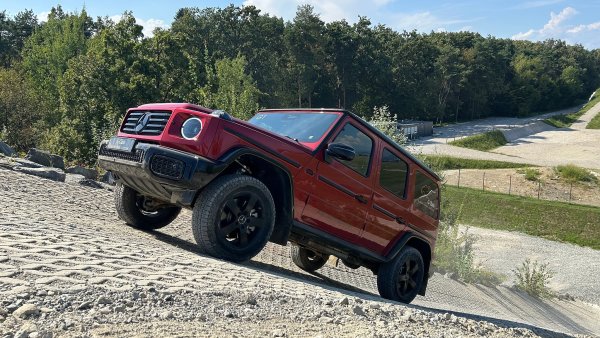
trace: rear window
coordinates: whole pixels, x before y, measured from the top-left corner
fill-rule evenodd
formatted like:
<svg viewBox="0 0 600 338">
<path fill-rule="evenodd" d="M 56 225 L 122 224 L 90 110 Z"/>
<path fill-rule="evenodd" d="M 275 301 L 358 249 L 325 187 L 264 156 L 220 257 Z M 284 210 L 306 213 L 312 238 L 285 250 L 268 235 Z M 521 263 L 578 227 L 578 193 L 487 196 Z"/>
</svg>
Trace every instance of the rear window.
<svg viewBox="0 0 600 338">
<path fill-rule="evenodd" d="M 436 183 L 428 177 L 419 171 L 417 171 L 415 180 L 414 203 L 415 208 L 421 211 L 430 217 L 435 219 L 439 219 L 439 190 Z"/>
<path fill-rule="evenodd" d="M 387 149 L 384 149 L 383 151 L 379 182 L 380 186 L 403 199 L 405 198 L 405 192 L 407 172 L 408 164 Z"/>
</svg>

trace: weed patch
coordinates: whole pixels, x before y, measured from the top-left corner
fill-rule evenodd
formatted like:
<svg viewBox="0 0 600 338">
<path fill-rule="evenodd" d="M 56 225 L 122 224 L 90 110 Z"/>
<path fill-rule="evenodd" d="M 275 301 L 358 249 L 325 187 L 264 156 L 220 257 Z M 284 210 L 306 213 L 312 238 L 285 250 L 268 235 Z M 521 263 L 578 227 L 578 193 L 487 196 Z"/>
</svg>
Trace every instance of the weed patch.
<svg viewBox="0 0 600 338">
<path fill-rule="evenodd" d="M 513 271 L 517 279 L 516 287 L 519 289 L 524 291 L 531 296 L 538 298 L 550 298 L 555 296 L 555 293 L 548 287 L 548 283 L 554 274 L 548 267 L 548 263 L 540 263 L 526 259 L 521 266 L 514 270 Z"/>
<path fill-rule="evenodd" d="M 461 147 L 473 149 L 483 151 L 488 151 L 504 145 L 508 142 L 507 141 L 502 132 L 495 130 L 497 131 L 492 131 L 481 134 L 470 136 L 454 141 L 450 142 L 449 144 Z"/>
</svg>

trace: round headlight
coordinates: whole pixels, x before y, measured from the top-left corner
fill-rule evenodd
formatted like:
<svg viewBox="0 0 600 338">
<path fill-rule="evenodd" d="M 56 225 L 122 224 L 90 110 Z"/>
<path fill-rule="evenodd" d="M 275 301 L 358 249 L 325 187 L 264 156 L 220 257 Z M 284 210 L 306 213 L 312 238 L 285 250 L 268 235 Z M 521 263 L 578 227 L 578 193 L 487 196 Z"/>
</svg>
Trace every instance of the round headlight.
<svg viewBox="0 0 600 338">
<path fill-rule="evenodd" d="M 202 123 L 200 119 L 196 117 L 192 117 L 192 118 L 187 119 L 183 124 L 181 128 L 181 134 L 184 139 L 191 140 L 198 136 L 198 135 L 201 131 L 202 127 Z"/>
</svg>

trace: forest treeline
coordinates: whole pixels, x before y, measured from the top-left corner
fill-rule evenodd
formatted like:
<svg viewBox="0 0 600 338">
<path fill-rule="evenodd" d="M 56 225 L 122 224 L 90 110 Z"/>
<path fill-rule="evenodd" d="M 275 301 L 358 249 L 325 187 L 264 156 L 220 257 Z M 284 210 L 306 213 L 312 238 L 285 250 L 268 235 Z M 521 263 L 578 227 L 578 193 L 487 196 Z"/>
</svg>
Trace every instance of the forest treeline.
<svg viewBox="0 0 600 338">
<path fill-rule="evenodd" d="M 438 122 L 465 120 L 490 116 L 516 116 L 566 107 L 582 102 L 600 83 L 600 50 L 587 50 L 580 45 L 572 46 L 558 40 L 534 42 L 485 37 L 473 32 L 434 32 L 427 34 L 397 31 L 382 25 L 374 25 L 364 16 L 352 25 L 344 21 L 324 23 L 310 6 L 300 6 L 294 19 L 288 22 L 262 13 L 253 6 L 237 7 L 233 5 L 225 8 L 185 8 L 178 10 L 170 29 L 157 29 L 152 37 L 144 37 L 132 13 L 126 12 L 118 23 L 106 18 L 91 18 L 86 12 L 66 13 L 59 7 L 52 8 L 46 22 L 39 22 L 33 12 L 25 10 L 12 17 L 0 11 L 0 138 L 22 151 L 33 146 L 43 147 L 80 163 L 94 163 L 98 142 L 113 133 L 127 108 L 150 102 L 189 102 L 227 110 L 239 117 L 247 117 L 260 107 L 343 107 L 367 117 L 375 106 L 386 106 L 400 119 L 420 119 Z"/>
</svg>

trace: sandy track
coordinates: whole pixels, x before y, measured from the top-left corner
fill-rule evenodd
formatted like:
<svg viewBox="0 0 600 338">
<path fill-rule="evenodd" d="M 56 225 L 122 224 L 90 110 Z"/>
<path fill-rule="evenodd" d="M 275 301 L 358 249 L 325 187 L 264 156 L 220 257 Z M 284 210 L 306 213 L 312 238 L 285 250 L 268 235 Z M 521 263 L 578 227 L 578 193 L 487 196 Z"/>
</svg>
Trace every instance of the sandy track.
<svg viewBox="0 0 600 338">
<path fill-rule="evenodd" d="M 507 287 L 492 288 L 479 285 L 467 285 L 436 274 L 430 282 L 427 296 L 418 298 L 408 307 L 381 300 L 376 294 L 374 275 L 364 269 L 350 270 L 342 266 L 326 266 L 313 276 L 297 269 L 289 258 L 289 248 L 270 244 L 253 262 L 240 265 L 217 260 L 199 254 L 191 235 L 190 212 L 185 212 L 170 226 L 161 231 L 146 233 L 124 226 L 115 216 L 111 192 L 54 182 L 0 169 L 0 263 L 2 267 L 0 285 L 0 300 L 48 290 L 80 299 L 93 289 L 104 289 L 108 292 L 127 292 L 138 289 L 154 288 L 162 292 L 241 292 L 292 298 L 290 311 L 301 311 L 302 303 L 292 299 L 334 299 L 345 296 L 390 305 L 402 312 L 424 309 L 427 313 L 451 311 L 458 316 L 495 323 L 504 327 L 525 327 L 545 336 L 553 336 L 552 331 L 583 334 L 600 334 L 600 323 L 593 319 L 600 318 L 600 309 L 581 301 L 537 300 Z M 435 325 L 420 334 L 438 336 L 448 331 L 441 327 L 436 332 Z M 111 324 L 111 317 L 97 314 L 89 320 L 102 320 Z M 226 319 L 217 318 L 215 323 L 226 329 Z M 202 306 L 203 297 L 199 297 L 191 306 Z M 465 326 L 465 331 L 457 331 L 457 335 L 468 335 L 469 328 Z M 393 321 L 386 319 L 389 325 L 408 325 Z M 53 316 L 66 316 L 70 313 L 54 312 Z M 165 328 L 168 323 L 152 322 Z M 423 323 L 419 320 L 414 327 L 422 327 Z M 360 328 L 369 332 L 368 325 Z"/>
</svg>

